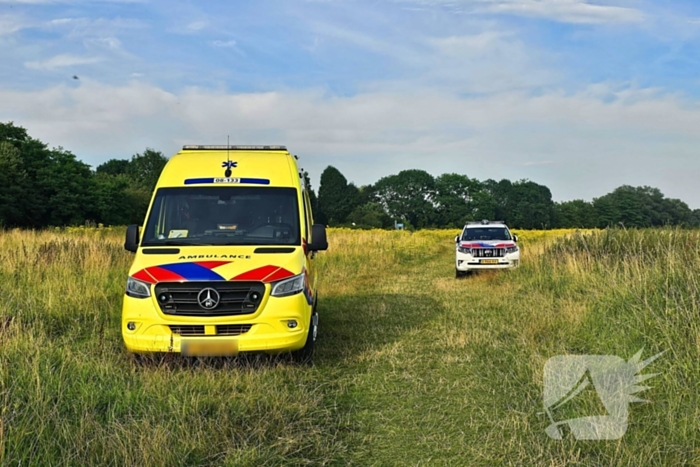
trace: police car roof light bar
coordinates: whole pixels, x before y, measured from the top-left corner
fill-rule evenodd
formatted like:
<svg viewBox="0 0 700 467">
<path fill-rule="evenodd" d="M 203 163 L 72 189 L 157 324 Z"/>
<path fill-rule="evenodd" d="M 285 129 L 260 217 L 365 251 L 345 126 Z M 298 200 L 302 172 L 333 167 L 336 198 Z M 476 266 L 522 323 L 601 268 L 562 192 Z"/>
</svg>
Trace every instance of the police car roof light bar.
<svg viewBox="0 0 700 467">
<path fill-rule="evenodd" d="M 470 221 L 465 224 L 468 225 L 481 225 L 500 224 L 504 224 L 505 226 L 505 222 L 498 220 L 484 220 L 480 221 Z"/>
</svg>

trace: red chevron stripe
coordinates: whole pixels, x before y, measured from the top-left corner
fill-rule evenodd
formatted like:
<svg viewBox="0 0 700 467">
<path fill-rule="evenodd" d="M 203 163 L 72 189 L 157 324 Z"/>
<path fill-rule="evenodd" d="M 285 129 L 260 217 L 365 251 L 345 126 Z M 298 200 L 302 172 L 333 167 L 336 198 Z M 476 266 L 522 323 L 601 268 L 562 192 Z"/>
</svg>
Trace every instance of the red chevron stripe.
<svg viewBox="0 0 700 467">
<path fill-rule="evenodd" d="M 278 270 L 267 276 L 263 280 L 263 282 L 272 282 L 288 278 L 294 276 L 293 273 L 283 268 L 279 268 Z"/>
<path fill-rule="evenodd" d="M 156 283 L 157 281 L 144 269 L 132 275 L 133 278 L 139 280 L 150 283 Z"/>
<path fill-rule="evenodd" d="M 147 272 L 151 274 L 155 278 L 157 282 L 172 281 L 182 281 L 186 280 L 180 275 L 166 269 L 162 268 L 158 266 L 147 268 Z"/>
<path fill-rule="evenodd" d="M 261 267 L 246 272 L 238 275 L 229 280 L 254 281 L 261 281 L 278 270 L 280 267 L 269 265 Z"/>
</svg>

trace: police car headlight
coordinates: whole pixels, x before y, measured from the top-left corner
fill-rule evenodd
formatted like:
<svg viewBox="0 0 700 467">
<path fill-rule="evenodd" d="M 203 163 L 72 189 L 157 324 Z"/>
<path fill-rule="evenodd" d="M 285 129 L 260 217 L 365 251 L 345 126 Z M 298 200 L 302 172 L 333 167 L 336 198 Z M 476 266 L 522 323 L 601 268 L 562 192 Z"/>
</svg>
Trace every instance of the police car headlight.
<svg viewBox="0 0 700 467">
<path fill-rule="evenodd" d="M 519 249 L 517 245 L 515 246 L 514 246 L 506 248 L 506 254 L 515 253 L 519 251 Z"/>
<path fill-rule="evenodd" d="M 293 295 L 298 293 L 304 290 L 304 286 L 305 278 L 303 272 L 302 274 L 286 279 L 273 283 L 271 295 L 277 297 L 281 297 Z"/>
<path fill-rule="evenodd" d="M 458 251 L 461 253 L 466 254 L 470 254 L 472 253 L 471 248 L 467 248 L 463 247 L 459 246 L 461 247 L 458 247 Z"/>
<path fill-rule="evenodd" d="M 131 297 L 140 298 L 146 298 L 151 296 L 150 288 L 150 284 L 133 278 L 129 277 L 127 281 L 126 291 L 126 295 Z"/>
</svg>

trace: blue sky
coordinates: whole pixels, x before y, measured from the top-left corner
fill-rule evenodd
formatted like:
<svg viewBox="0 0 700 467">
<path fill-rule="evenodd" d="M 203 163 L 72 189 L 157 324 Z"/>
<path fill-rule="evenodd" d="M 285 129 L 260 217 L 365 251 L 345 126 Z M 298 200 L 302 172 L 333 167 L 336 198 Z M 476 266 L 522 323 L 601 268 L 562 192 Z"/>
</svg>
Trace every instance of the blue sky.
<svg viewBox="0 0 700 467">
<path fill-rule="evenodd" d="M 530 179 L 550 187 L 555 200 L 591 199 L 624 184 L 653 186 L 700 209 L 696 179 L 700 171 L 700 2 L 628 0 L 349 0 L 185 2 L 106 0 L 0 0 L 0 121 L 14 121 L 53 146 L 63 146 L 93 166 L 113 157 L 125 158 L 150 146 L 171 155 L 184 143 L 221 144 L 229 133 L 233 143 L 284 143 L 298 155 L 316 183 L 325 165 L 333 164 L 359 186 L 406 168 L 421 168 L 433 173 L 458 172 L 480 179 Z"/>
</svg>

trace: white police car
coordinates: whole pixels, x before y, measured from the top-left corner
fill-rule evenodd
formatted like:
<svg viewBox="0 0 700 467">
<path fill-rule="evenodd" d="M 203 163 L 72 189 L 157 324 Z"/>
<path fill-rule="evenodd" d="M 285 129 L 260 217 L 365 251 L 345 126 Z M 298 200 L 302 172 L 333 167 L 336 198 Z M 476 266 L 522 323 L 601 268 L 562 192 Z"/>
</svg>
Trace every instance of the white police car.
<svg viewBox="0 0 700 467">
<path fill-rule="evenodd" d="M 518 267 L 520 262 L 520 251 L 516 244 L 518 240 L 517 235 L 513 235 L 503 222 L 486 220 L 479 222 L 471 222 L 466 224 L 461 234 L 455 237 L 456 247 L 456 277 L 460 277 L 476 270 L 508 269 Z"/>
</svg>

